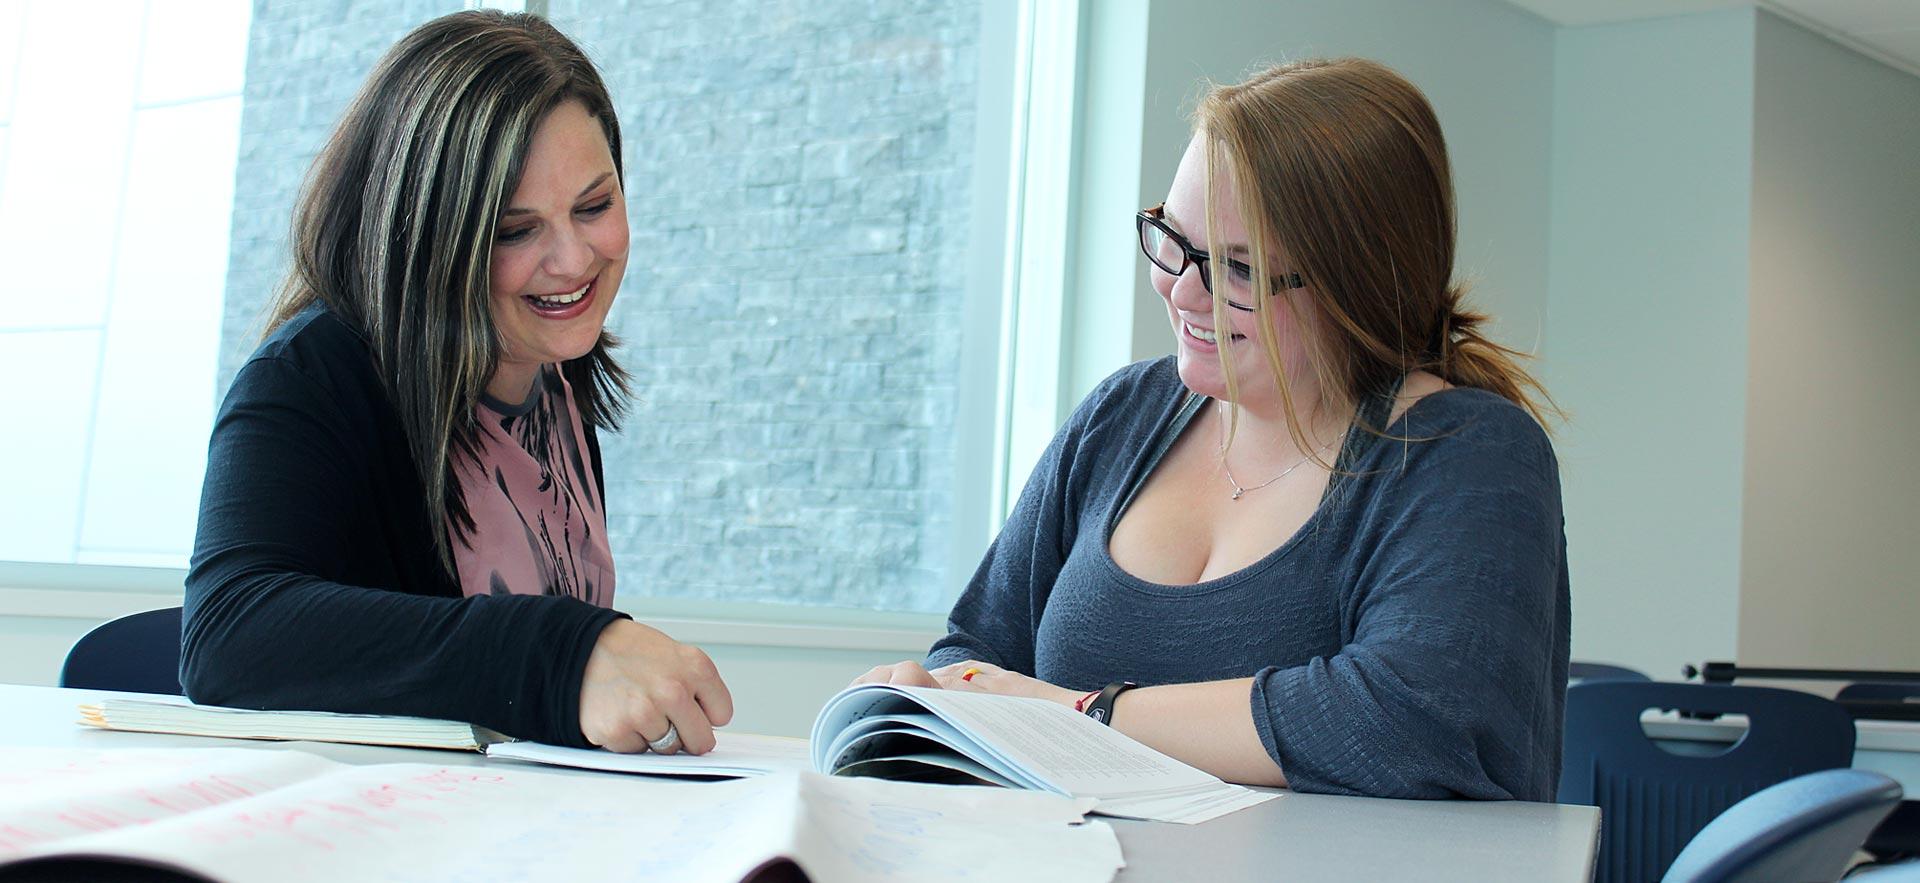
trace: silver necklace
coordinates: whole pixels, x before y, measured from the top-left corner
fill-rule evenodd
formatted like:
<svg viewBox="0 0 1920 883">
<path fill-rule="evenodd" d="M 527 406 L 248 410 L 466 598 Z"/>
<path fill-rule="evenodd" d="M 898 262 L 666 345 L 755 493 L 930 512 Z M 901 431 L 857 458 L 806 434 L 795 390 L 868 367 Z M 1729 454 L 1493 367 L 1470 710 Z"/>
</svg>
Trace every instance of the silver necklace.
<svg viewBox="0 0 1920 883">
<path fill-rule="evenodd" d="M 1314 454 L 1327 449 L 1331 444 L 1327 444 L 1314 449 L 1305 456 L 1272 478 L 1260 484 L 1250 487 L 1244 487 L 1238 483 L 1232 474 L 1226 459 L 1226 450 L 1222 449 L 1221 463 L 1223 471 L 1233 489 L 1231 500 L 1236 501 L 1249 492 L 1265 488 L 1283 479 L 1311 459 Z M 1223 443 L 1224 441 L 1224 412 L 1223 415 Z"/>
<path fill-rule="evenodd" d="M 1313 457 L 1311 453 L 1274 477 L 1260 484 L 1250 487 L 1243 487 L 1234 478 L 1224 456 L 1221 462 L 1225 475 L 1233 487 L 1231 500 L 1237 501 L 1247 492 L 1259 490 L 1271 485 L 1286 477 Z"/>
</svg>

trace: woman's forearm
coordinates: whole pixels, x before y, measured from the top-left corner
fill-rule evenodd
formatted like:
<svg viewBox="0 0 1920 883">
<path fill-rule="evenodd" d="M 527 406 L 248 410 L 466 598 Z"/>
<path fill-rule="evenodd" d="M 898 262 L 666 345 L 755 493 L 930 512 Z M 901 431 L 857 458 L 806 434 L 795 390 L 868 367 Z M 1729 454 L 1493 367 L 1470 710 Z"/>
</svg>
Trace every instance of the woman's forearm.
<svg viewBox="0 0 1920 883">
<path fill-rule="evenodd" d="M 1285 775 L 1263 746 L 1253 723 L 1250 697 L 1252 678 L 1138 688 L 1123 692 L 1114 703 L 1112 725 L 1121 732 L 1161 752 L 1236 784 L 1286 787 Z"/>
</svg>

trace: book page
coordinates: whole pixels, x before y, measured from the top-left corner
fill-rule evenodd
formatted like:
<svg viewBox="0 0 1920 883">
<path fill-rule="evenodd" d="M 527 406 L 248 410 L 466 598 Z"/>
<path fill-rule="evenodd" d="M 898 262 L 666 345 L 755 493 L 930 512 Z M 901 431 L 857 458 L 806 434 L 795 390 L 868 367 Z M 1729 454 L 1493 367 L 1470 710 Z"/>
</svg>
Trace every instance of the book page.
<svg viewBox="0 0 1920 883">
<path fill-rule="evenodd" d="M 1032 777 L 1062 794 L 1099 797 L 1218 784 L 1219 779 L 1158 752 L 1062 706 L 1041 700 L 892 685 L 864 685 L 847 689 L 829 701 L 814 729 L 816 769 L 823 765 L 823 747 L 834 743 L 838 733 L 873 715 L 898 715 L 919 706 L 935 713 L 980 749 L 962 752 L 979 756 L 982 752 L 1000 760 L 1016 778 Z"/>
<path fill-rule="evenodd" d="M 704 783 L 612 776 L 564 776 L 504 765 L 448 766 L 421 764 L 345 765 L 289 749 L 13 749 L 0 759 L 0 865 L 40 856 L 89 856 L 140 860 L 222 881 L 465 881 L 469 880 L 736 881 L 769 861 L 792 860 L 814 879 L 845 881 L 1024 879 L 1043 867 L 1050 882 L 1106 881 L 1121 866 L 1118 842 L 1104 823 L 1080 823 L 1087 803 L 1031 792 L 952 788 L 793 774 Z"/>
<path fill-rule="evenodd" d="M 798 799 L 804 807 L 794 834 L 794 859 L 816 881 L 1045 881 L 1049 883 L 1109 879 L 1124 864 L 1118 841 L 1109 825 L 1096 821 L 1077 823 L 1095 801 L 1069 799 L 1034 791 L 906 783 L 866 778 L 838 778 L 809 774 L 799 779 Z"/>
<path fill-rule="evenodd" d="M 1097 796 L 1117 796 L 1154 790 L 1177 789 L 1220 783 L 1216 777 L 1167 756 L 1065 707 L 1044 700 L 908 687 L 921 702 L 1033 775 L 1058 787 L 1063 793 Z"/>
<path fill-rule="evenodd" d="M 811 771 L 807 742 L 802 739 L 731 732 L 723 729 L 715 731 L 716 748 L 705 755 L 644 753 L 626 754 L 599 749 L 578 749 L 531 742 L 513 742 L 488 746 L 486 753 L 489 757 L 584 769 L 662 775 L 742 777 L 777 773 Z"/>
</svg>

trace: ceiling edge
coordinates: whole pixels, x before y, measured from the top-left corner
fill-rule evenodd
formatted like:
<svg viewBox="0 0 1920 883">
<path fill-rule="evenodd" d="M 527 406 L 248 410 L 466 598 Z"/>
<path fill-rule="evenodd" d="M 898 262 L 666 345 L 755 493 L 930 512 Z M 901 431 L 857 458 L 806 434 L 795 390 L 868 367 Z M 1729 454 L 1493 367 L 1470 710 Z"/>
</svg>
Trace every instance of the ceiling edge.
<svg viewBox="0 0 1920 883">
<path fill-rule="evenodd" d="M 1859 38 L 1824 24 L 1783 6 L 1773 0 L 1758 0 L 1758 8 L 1834 42 L 1850 50 L 1912 76 L 1920 78 L 1920 62 L 1899 57 L 1864 42 Z"/>
</svg>

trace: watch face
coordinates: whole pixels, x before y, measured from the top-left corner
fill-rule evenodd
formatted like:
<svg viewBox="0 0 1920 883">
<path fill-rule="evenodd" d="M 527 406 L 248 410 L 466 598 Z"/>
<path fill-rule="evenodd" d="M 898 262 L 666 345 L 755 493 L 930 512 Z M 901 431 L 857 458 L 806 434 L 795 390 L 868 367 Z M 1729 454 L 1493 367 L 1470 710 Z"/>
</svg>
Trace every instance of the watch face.
<svg viewBox="0 0 1920 883">
<path fill-rule="evenodd" d="M 1097 722 L 1105 724 L 1108 712 L 1106 708 L 1093 708 L 1087 714 Z"/>
</svg>

